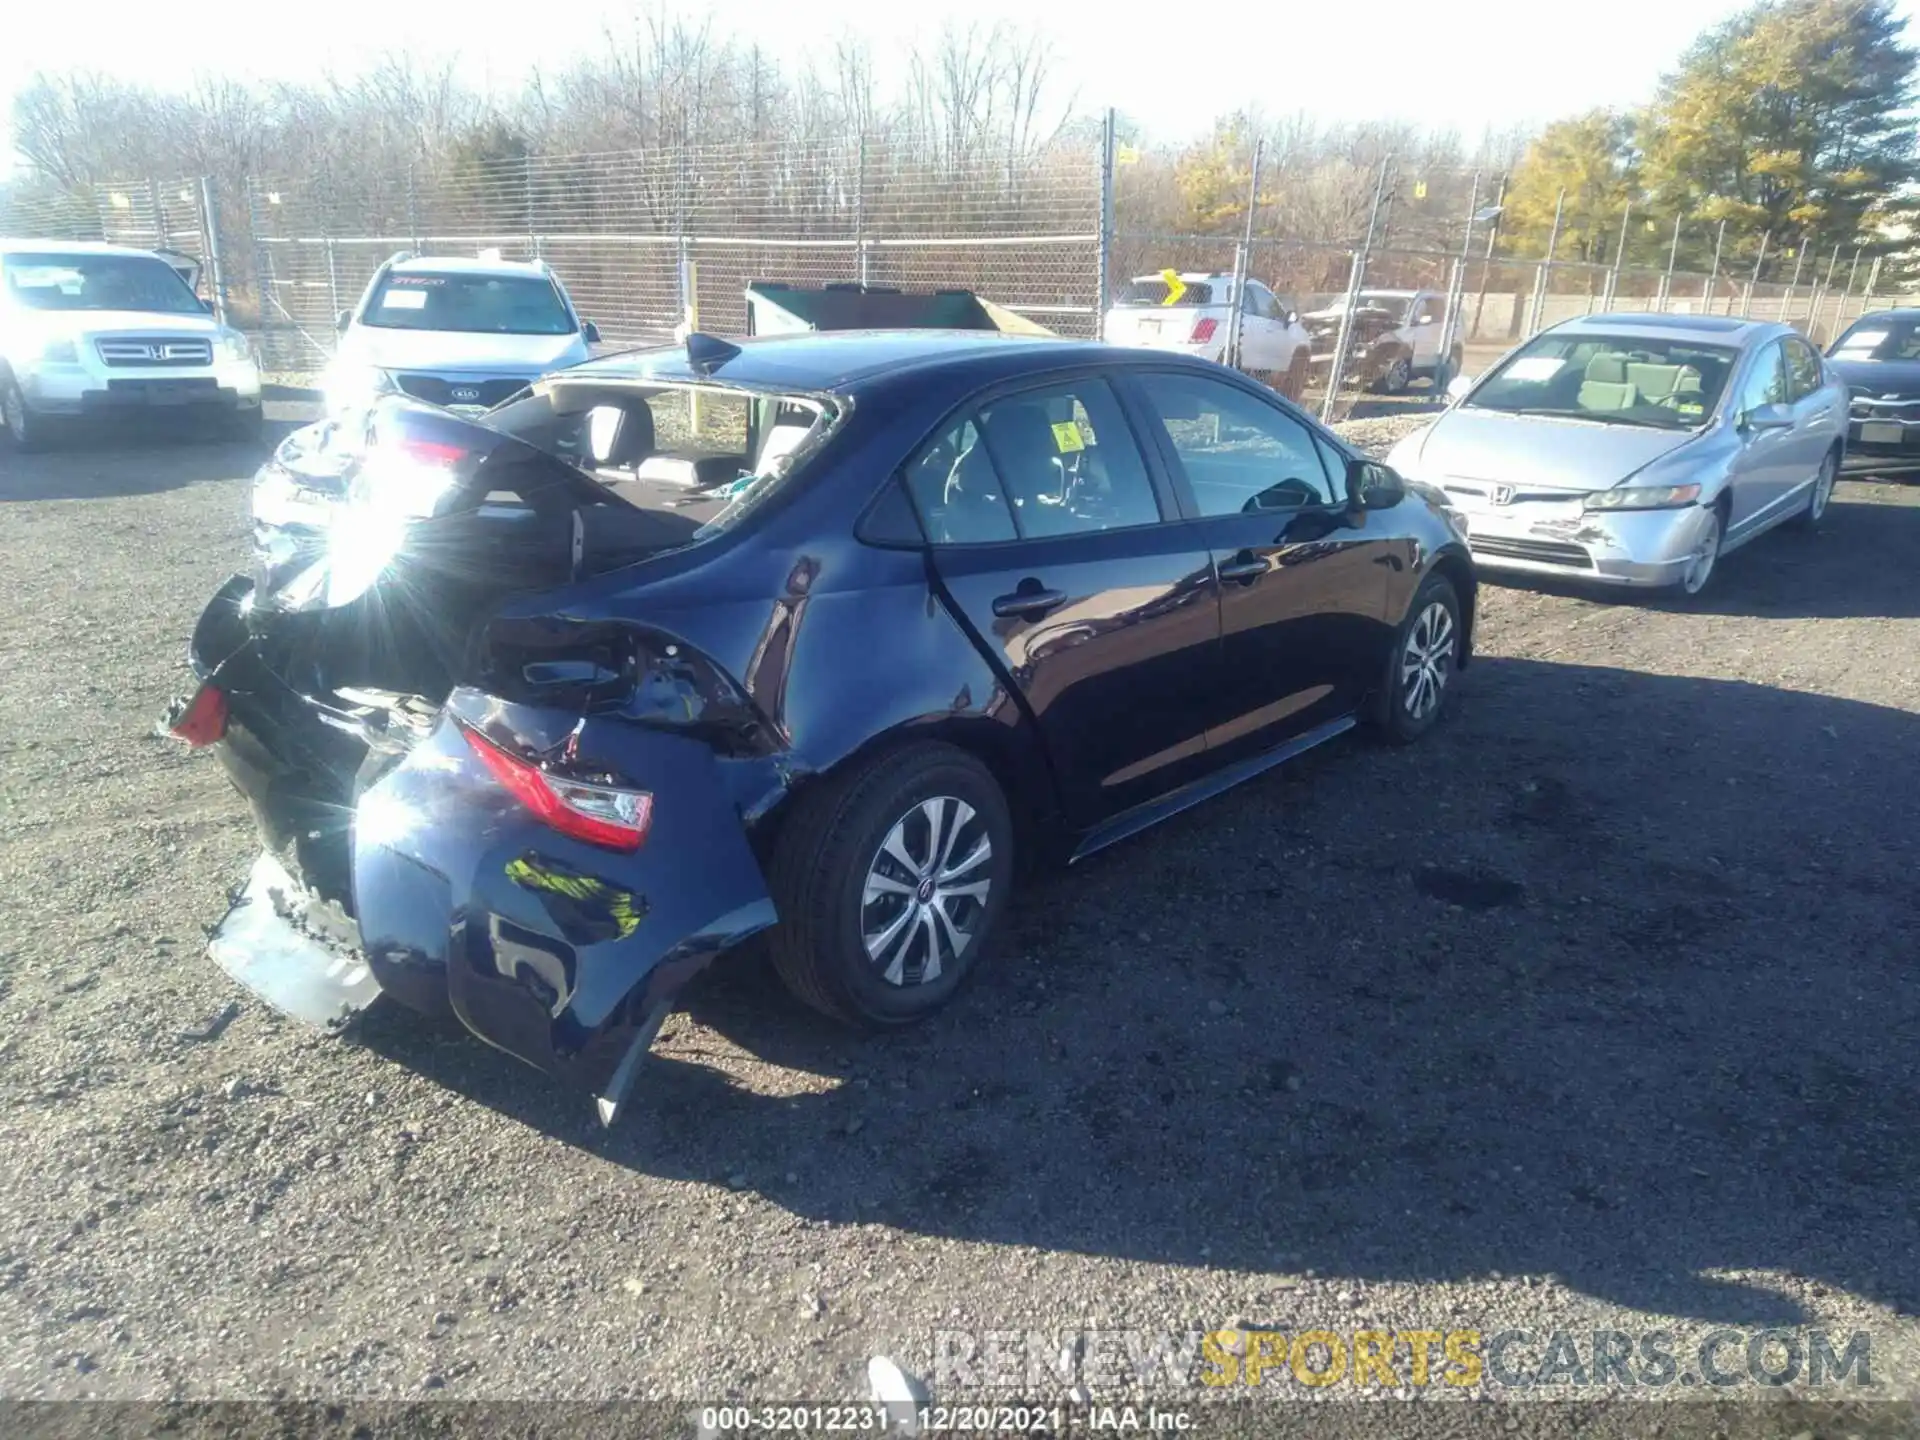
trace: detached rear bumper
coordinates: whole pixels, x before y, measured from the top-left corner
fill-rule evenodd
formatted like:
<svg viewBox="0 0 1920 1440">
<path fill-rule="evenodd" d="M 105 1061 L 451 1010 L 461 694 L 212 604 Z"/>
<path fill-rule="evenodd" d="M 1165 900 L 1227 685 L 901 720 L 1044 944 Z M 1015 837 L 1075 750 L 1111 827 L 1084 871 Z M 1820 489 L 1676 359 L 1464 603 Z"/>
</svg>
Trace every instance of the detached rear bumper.
<svg viewBox="0 0 1920 1440">
<path fill-rule="evenodd" d="M 690 738 L 624 723 L 518 705 L 472 690 L 456 690 L 436 718 L 408 727 L 344 704 L 298 694 L 274 673 L 250 627 L 251 582 L 238 576 L 219 592 L 198 626 L 190 654 L 196 674 L 226 696 L 226 735 L 212 747 L 252 808 L 268 853 L 212 941 L 215 962 L 270 1004 L 295 1018 L 333 1030 L 382 993 L 423 1013 L 451 1013 L 479 1038 L 595 1096 L 603 1121 L 614 1119 L 657 1028 L 685 985 L 721 952 L 775 923 L 775 911 L 711 748 Z M 638 851 L 615 851 L 551 830 L 497 781 L 462 731 L 463 724 L 530 757 L 567 751 L 580 764 L 652 793 L 652 829 Z"/>
</svg>

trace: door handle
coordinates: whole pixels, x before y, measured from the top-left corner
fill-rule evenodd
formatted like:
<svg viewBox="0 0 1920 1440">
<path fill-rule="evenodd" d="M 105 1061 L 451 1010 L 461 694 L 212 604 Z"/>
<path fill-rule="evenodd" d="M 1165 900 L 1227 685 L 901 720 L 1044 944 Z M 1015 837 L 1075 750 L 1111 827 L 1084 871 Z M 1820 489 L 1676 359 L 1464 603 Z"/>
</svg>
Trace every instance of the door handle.
<svg viewBox="0 0 1920 1440">
<path fill-rule="evenodd" d="M 1248 550 L 1243 550 L 1226 563 L 1217 567 L 1217 574 L 1222 581 L 1250 584 L 1256 581 L 1271 568 L 1271 562 L 1263 556 L 1257 556 Z"/>
<path fill-rule="evenodd" d="M 1035 618 L 1064 603 L 1068 598 L 1065 593 L 1058 590 L 1042 588 L 1022 588 L 1013 593 L 995 598 L 991 604 L 994 615 L 1001 618 Z"/>
</svg>

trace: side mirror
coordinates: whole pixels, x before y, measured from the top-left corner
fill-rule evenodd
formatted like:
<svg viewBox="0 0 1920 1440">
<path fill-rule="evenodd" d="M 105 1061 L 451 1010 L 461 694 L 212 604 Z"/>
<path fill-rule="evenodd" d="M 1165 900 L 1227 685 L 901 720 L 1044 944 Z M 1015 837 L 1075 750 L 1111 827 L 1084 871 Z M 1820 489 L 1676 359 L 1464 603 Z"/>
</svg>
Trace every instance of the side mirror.
<svg viewBox="0 0 1920 1440">
<path fill-rule="evenodd" d="M 1428 312 L 1421 312 L 1415 320 L 1413 324 L 1422 326 L 1437 323 L 1438 317 Z"/>
<path fill-rule="evenodd" d="M 1378 462 L 1359 458 L 1349 463 L 1346 474 L 1347 491 L 1352 507 L 1360 511 L 1386 509 L 1398 504 L 1405 496 L 1404 483 L 1395 471 Z"/>
<path fill-rule="evenodd" d="M 1793 423 L 1791 411 L 1784 405 L 1768 403 L 1756 406 L 1746 412 L 1742 418 L 1742 428 L 1751 433 L 1758 433 L 1791 428 Z"/>
<path fill-rule="evenodd" d="M 581 327 L 581 332 L 584 340 L 591 345 L 597 345 L 603 340 L 599 328 L 593 321 L 583 320 Z"/>
<path fill-rule="evenodd" d="M 1285 312 L 1285 323 L 1289 326 L 1293 326 L 1299 324 L 1299 312 L 1295 309 L 1290 309 Z"/>
<path fill-rule="evenodd" d="M 1472 390 L 1474 383 L 1473 378 L 1465 375 L 1457 375 L 1449 380 L 1445 390 L 1446 399 L 1451 403 L 1460 401 Z"/>
<path fill-rule="evenodd" d="M 337 333 L 344 334 L 350 326 L 352 318 L 351 311 L 342 310 L 335 315 L 334 327 Z"/>
</svg>

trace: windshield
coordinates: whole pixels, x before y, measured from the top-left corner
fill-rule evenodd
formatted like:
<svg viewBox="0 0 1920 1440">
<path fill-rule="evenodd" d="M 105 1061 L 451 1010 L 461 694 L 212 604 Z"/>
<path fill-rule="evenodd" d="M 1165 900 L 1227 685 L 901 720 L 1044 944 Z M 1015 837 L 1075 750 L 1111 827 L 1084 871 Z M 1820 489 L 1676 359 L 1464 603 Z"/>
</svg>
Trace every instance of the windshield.
<svg viewBox="0 0 1920 1440">
<path fill-rule="evenodd" d="M 1699 427 L 1713 412 L 1739 353 L 1731 348 L 1683 343 L 1643 336 L 1555 335 L 1550 333 L 1525 346 L 1483 381 L 1464 402 L 1464 407 L 1518 414 L 1561 416 L 1603 423 L 1682 430 Z"/>
<path fill-rule="evenodd" d="M 1130 280 L 1116 304 L 1120 306 L 1147 306 L 1156 307 L 1170 305 L 1181 307 L 1205 306 L 1213 303 L 1213 288 L 1209 283 L 1192 280 L 1178 282 L 1183 288 L 1169 300 L 1170 287 L 1164 278 L 1155 276 Z"/>
<path fill-rule="evenodd" d="M 47 252 L 9 254 L 2 262 L 8 299 L 25 308 L 43 311 L 130 311 L 173 314 L 205 314 L 205 308 L 176 270 L 160 259 L 141 256 Z"/>
<path fill-rule="evenodd" d="M 359 323 L 373 327 L 435 331 L 559 336 L 572 333 L 578 328 L 549 280 L 536 276 L 406 272 L 389 274 L 369 299 Z"/>
<path fill-rule="evenodd" d="M 1920 361 L 1920 321 L 1905 318 L 1877 317 L 1856 323 L 1828 350 L 1829 357 L 1837 360 L 1866 361 Z"/>
</svg>

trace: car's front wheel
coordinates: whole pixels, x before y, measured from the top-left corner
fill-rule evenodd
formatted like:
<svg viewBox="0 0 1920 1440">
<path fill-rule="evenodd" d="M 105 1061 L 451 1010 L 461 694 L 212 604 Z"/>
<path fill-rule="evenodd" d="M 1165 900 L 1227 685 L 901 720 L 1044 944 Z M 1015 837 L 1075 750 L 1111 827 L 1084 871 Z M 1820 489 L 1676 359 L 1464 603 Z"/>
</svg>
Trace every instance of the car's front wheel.
<svg viewBox="0 0 1920 1440">
<path fill-rule="evenodd" d="M 1422 583 L 1397 634 L 1374 713 L 1375 731 L 1392 744 L 1407 744 L 1422 737 L 1442 716 L 1452 679 L 1459 668 L 1463 641 L 1460 601 L 1453 586 L 1445 576 L 1433 573 Z"/>
<path fill-rule="evenodd" d="M 919 743 L 883 756 L 804 794 L 777 841 L 768 876 L 780 919 L 768 948 L 777 973 L 800 1000 L 834 1018 L 870 1027 L 893 1027 L 917 1021 L 945 1004 L 976 970 L 1004 912 L 1013 873 L 1013 828 L 1007 802 L 992 774 L 972 756 L 946 744 Z"/>
<path fill-rule="evenodd" d="M 1409 356 L 1402 354 L 1394 357 L 1381 374 L 1377 382 L 1377 389 L 1382 393 L 1395 396 L 1402 394 L 1408 389 L 1412 379 L 1412 365 Z"/>
<path fill-rule="evenodd" d="M 8 438 L 17 451 L 29 453 L 44 449 L 50 438 L 48 421 L 31 410 L 16 379 L 10 374 L 0 374 L 0 422 L 4 422 Z"/>
</svg>

